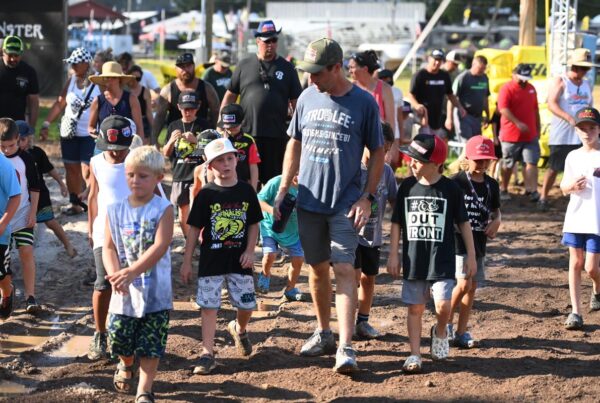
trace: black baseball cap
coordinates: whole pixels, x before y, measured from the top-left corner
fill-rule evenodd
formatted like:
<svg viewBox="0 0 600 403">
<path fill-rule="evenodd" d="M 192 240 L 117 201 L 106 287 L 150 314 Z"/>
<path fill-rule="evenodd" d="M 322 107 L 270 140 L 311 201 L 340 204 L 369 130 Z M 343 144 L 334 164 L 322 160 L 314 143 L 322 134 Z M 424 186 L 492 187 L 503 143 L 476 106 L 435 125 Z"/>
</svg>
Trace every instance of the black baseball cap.
<svg viewBox="0 0 600 403">
<path fill-rule="evenodd" d="M 516 74 L 517 78 L 523 81 L 527 81 L 532 79 L 532 70 L 531 65 L 523 63 L 519 64 L 515 67 L 514 72 Z"/>
<path fill-rule="evenodd" d="M 391 70 L 387 69 L 383 69 L 378 72 L 378 78 L 381 79 L 389 78 L 393 78 L 393 73 Z"/>
<path fill-rule="evenodd" d="M 127 118 L 117 115 L 111 115 L 103 120 L 100 126 L 100 133 L 96 143 L 97 148 L 102 151 L 116 151 L 128 149 L 132 143 L 133 137 L 133 132 L 129 121 Z"/>
<path fill-rule="evenodd" d="M 446 56 L 444 51 L 441 49 L 435 49 L 431 51 L 429 55 L 430 56 L 435 59 L 444 60 Z"/>
<path fill-rule="evenodd" d="M 187 64 L 194 64 L 194 57 L 192 53 L 187 52 L 182 54 L 181 54 L 177 57 L 176 62 L 176 66 L 179 66 Z"/>
<path fill-rule="evenodd" d="M 446 144 L 439 136 L 428 134 L 418 134 L 413 140 L 410 145 L 406 146 L 400 147 L 400 151 L 412 158 L 425 163 L 430 162 L 438 164 L 443 164 L 447 157 L 448 149 Z"/>
<path fill-rule="evenodd" d="M 581 109 L 577 111 L 575 115 L 575 119 L 576 125 L 585 122 L 591 122 L 600 125 L 600 114 L 597 109 L 591 107 L 587 107 Z"/>
<path fill-rule="evenodd" d="M 242 124 L 243 118 L 243 111 L 242 107 L 238 104 L 233 103 L 225 106 L 221 109 L 219 127 L 224 128 L 229 128 L 238 126 Z"/>
<path fill-rule="evenodd" d="M 204 150 L 207 145 L 213 140 L 220 138 L 221 136 L 217 130 L 213 129 L 208 129 L 203 131 L 199 134 L 198 139 L 197 148 L 201 156 L 204 156 Z"/>
<path fill-rule="evenodd" d="M 200 102 L 198 98 L 198 94 L 195 91 L 189 90 L 180 93 L 177 105 L 183 108 L 191 108 L 196 109 L 200 106 Z"/>
</svg>

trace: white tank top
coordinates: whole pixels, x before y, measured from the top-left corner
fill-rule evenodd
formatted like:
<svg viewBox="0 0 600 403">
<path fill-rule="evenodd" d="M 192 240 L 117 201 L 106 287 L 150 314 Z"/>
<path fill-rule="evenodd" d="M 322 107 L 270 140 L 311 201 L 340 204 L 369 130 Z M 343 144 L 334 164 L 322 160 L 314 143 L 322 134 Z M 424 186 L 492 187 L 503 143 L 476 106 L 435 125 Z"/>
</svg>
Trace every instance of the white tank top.
<svg viewBox="0 0 600 403">
<path fill-rule="evenodd" d="M 130 192 L 126 180 L 124 163 L 116 164 L 109 163 L 104 156 L 103 152 L 91 158 L 92 171 L 96 179 L 98 188 L 97 201 L 97 215 L 93 223 L 92 231 L 93 249 L 102 247 L 104 240 L 104 233 L 106 221 L 107 206 L 116 202 L 120 201 L 129 196 Z"/>
<path fill-rule="evenodd" d="M 88 106 L 100 93 L 98 85 L 91 86 L 91 84 L 82 89 L 78 88 L 76 82 L 77 78 L 74 74 L 70 79 L 69 86 L 67 90 L 67 94 L 65 100 L 67 104 L 64 113 L 76 117 L 78 112 L 89 91 L 93 92 L 89 95 Z M 89 136 L 88 129 L 90 110 L 89 105 L 82 113 L 78 121 L 76 136 L 81 137 Z"/>
<path fill-rule="evenodd" d="M 578 110 L 584 107 L 592 105 L 592 89 L 588 81 L 584 79 L 580 86 L 576 85 L 563 74 L 560 77 L 564 84 L 564 89 L 558 101 L 560 108 L 572 116 L 574 116 Z M 573 127 L 566 121 L 552 114 L 549 142 L 550 145 L 576 145 L 581 143 Z"/>
</svg>

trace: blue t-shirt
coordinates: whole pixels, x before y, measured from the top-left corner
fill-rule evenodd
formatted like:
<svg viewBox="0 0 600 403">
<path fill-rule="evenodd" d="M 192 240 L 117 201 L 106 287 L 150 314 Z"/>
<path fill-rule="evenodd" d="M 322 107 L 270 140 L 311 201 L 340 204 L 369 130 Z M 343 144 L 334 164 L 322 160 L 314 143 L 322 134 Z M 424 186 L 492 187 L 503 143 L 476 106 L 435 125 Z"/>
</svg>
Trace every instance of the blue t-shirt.
<svg viewBox="0 0 600 403">
<path fill-rule="evenodd" d="M 312 212 L 324 214 L 333 214 L 348 208 L 357 201 L 362 193 L 361 182 L 361 159 L 365 146 L 372 151 L 384 145 L 378 107 L 372 95 L 354 85 L 345 95 L 339 97 L 319 92 L 315 85 L 308 87 L 298 99 L 297 107 L 288 130 L 289 135 L 302 143 L 302 149 L 299 172 L 298 207 Z"/>
<path fill-rule="evenodd" d="M 271 229 L 274 221 L 272 214 L 263 211 L 263 219 L 260 223 L 260 232 L 262 237 L 272 237 L 281 246 L 287 247 L 295 245 L 299 240 L 297 216 L 296 208 L 294 209 L 283 232 L 281 233 L 276 233 Z M 259 200 L 273 206 L 281 181 L 282 176 L 278 175 L 269 180 L 257 195 Z M 298 190 L 294 187 L 290 187 L 288 193 L 297 198 Z"/>
<path fill-rule="evenodd" d="M 16 171 L 11 162 L 2 154 L 0 154 L 0 216 L 5 214 L 9 198 L 21 194 L 21 188 L 17 176 Z M 8 245 L 10 240 L 11 231 L 10 224 L 9 224 L 3 233 L 0 234 L 0 245 Z"/>
<path fill-rule="evenodd" d="M 127 198 L 109 206 L 107 212 L 112 240 L 116 248 L 121 268 L 129 267 L 138 260 L 154 243 L 159 222 L 167 208 L 171 206 L 169 201 L 156 195 L 149 202 L 142 206 L 132 207 Z M 140 318 L 149 313 L 172 309 L 171 265 L 170 248 L 158 261 L 154 266 L 133 280 L 128 289 L 129 295 L 112 294 L 110 303 L 109 312 L 126 316 Z"/>
</svg>

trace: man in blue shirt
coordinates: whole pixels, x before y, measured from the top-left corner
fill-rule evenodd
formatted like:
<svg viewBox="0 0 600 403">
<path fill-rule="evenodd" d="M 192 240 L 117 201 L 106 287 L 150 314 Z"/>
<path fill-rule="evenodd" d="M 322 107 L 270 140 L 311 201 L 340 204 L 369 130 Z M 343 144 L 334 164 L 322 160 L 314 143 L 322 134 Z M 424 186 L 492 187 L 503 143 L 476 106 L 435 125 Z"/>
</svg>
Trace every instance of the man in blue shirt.
<svg viewBox="0 0 600 403">
<path fill-rule="evenodd" d="M 336 349 L 335 340 L 330 328 L 331 292 L 329 269 L 331 263 L 336 279 L 336 305 L 341 345 L 337 348 L 335 371 L 348 374 L 357 370 L 355 353 L 351 346 L 357 297 L 357 287 L 353 265 L 358 241 L 356 231 L 367 223 L 375 193 L 383 169 L 384 157 L 383 140 L 378 108 L 373 97 L 346 79 L 342 67 L 343 52 L 338 43 L 330 39 L 322 38 L 309 44 L 299 68 L 308 73 L 313 84 L 304 91 L 298 100 L 297 108 L 288 129 L 290 137 L 285 154 L 282 179 L 275 201 L 274 216 L 279 217 L 279 206 L 289 188 L 295 173 L 299 172 L 297 205 L 299 233 L 306 261 L 310 266 L 310 287 L 319 327 L 301 349 L 301 355 L 315 356 L 333 353 Z M 365 146 L 371 151 L 366 188 L 361 188 L 361 158 Z"/>
</svg>

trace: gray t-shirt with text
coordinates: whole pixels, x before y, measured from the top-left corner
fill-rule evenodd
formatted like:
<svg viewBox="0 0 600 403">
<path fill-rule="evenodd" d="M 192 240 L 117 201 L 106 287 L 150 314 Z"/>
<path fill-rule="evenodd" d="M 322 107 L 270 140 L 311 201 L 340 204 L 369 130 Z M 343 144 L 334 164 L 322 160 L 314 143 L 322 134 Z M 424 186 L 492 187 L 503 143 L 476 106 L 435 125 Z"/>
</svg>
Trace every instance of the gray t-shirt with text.
<svg viewBox="0 0 600 403">
<path fill-rule="evenodd" d="M 302 143 L 302 151 L 300 163 L 297 206 L 308 211 L 324 214 L 333 214 L 348 208 L 358 200 L 363 190 L 361 186 L 361 158 L 365 146 L 372 151 L 384 145 L 378 107 L 373 96 L 354 85 L 345 95 L 338 97 L 319 92 L 316 86 L 309 86 L 298 99 L 297 107 L 288 130 L 289 135 Z"/>
</svg>

